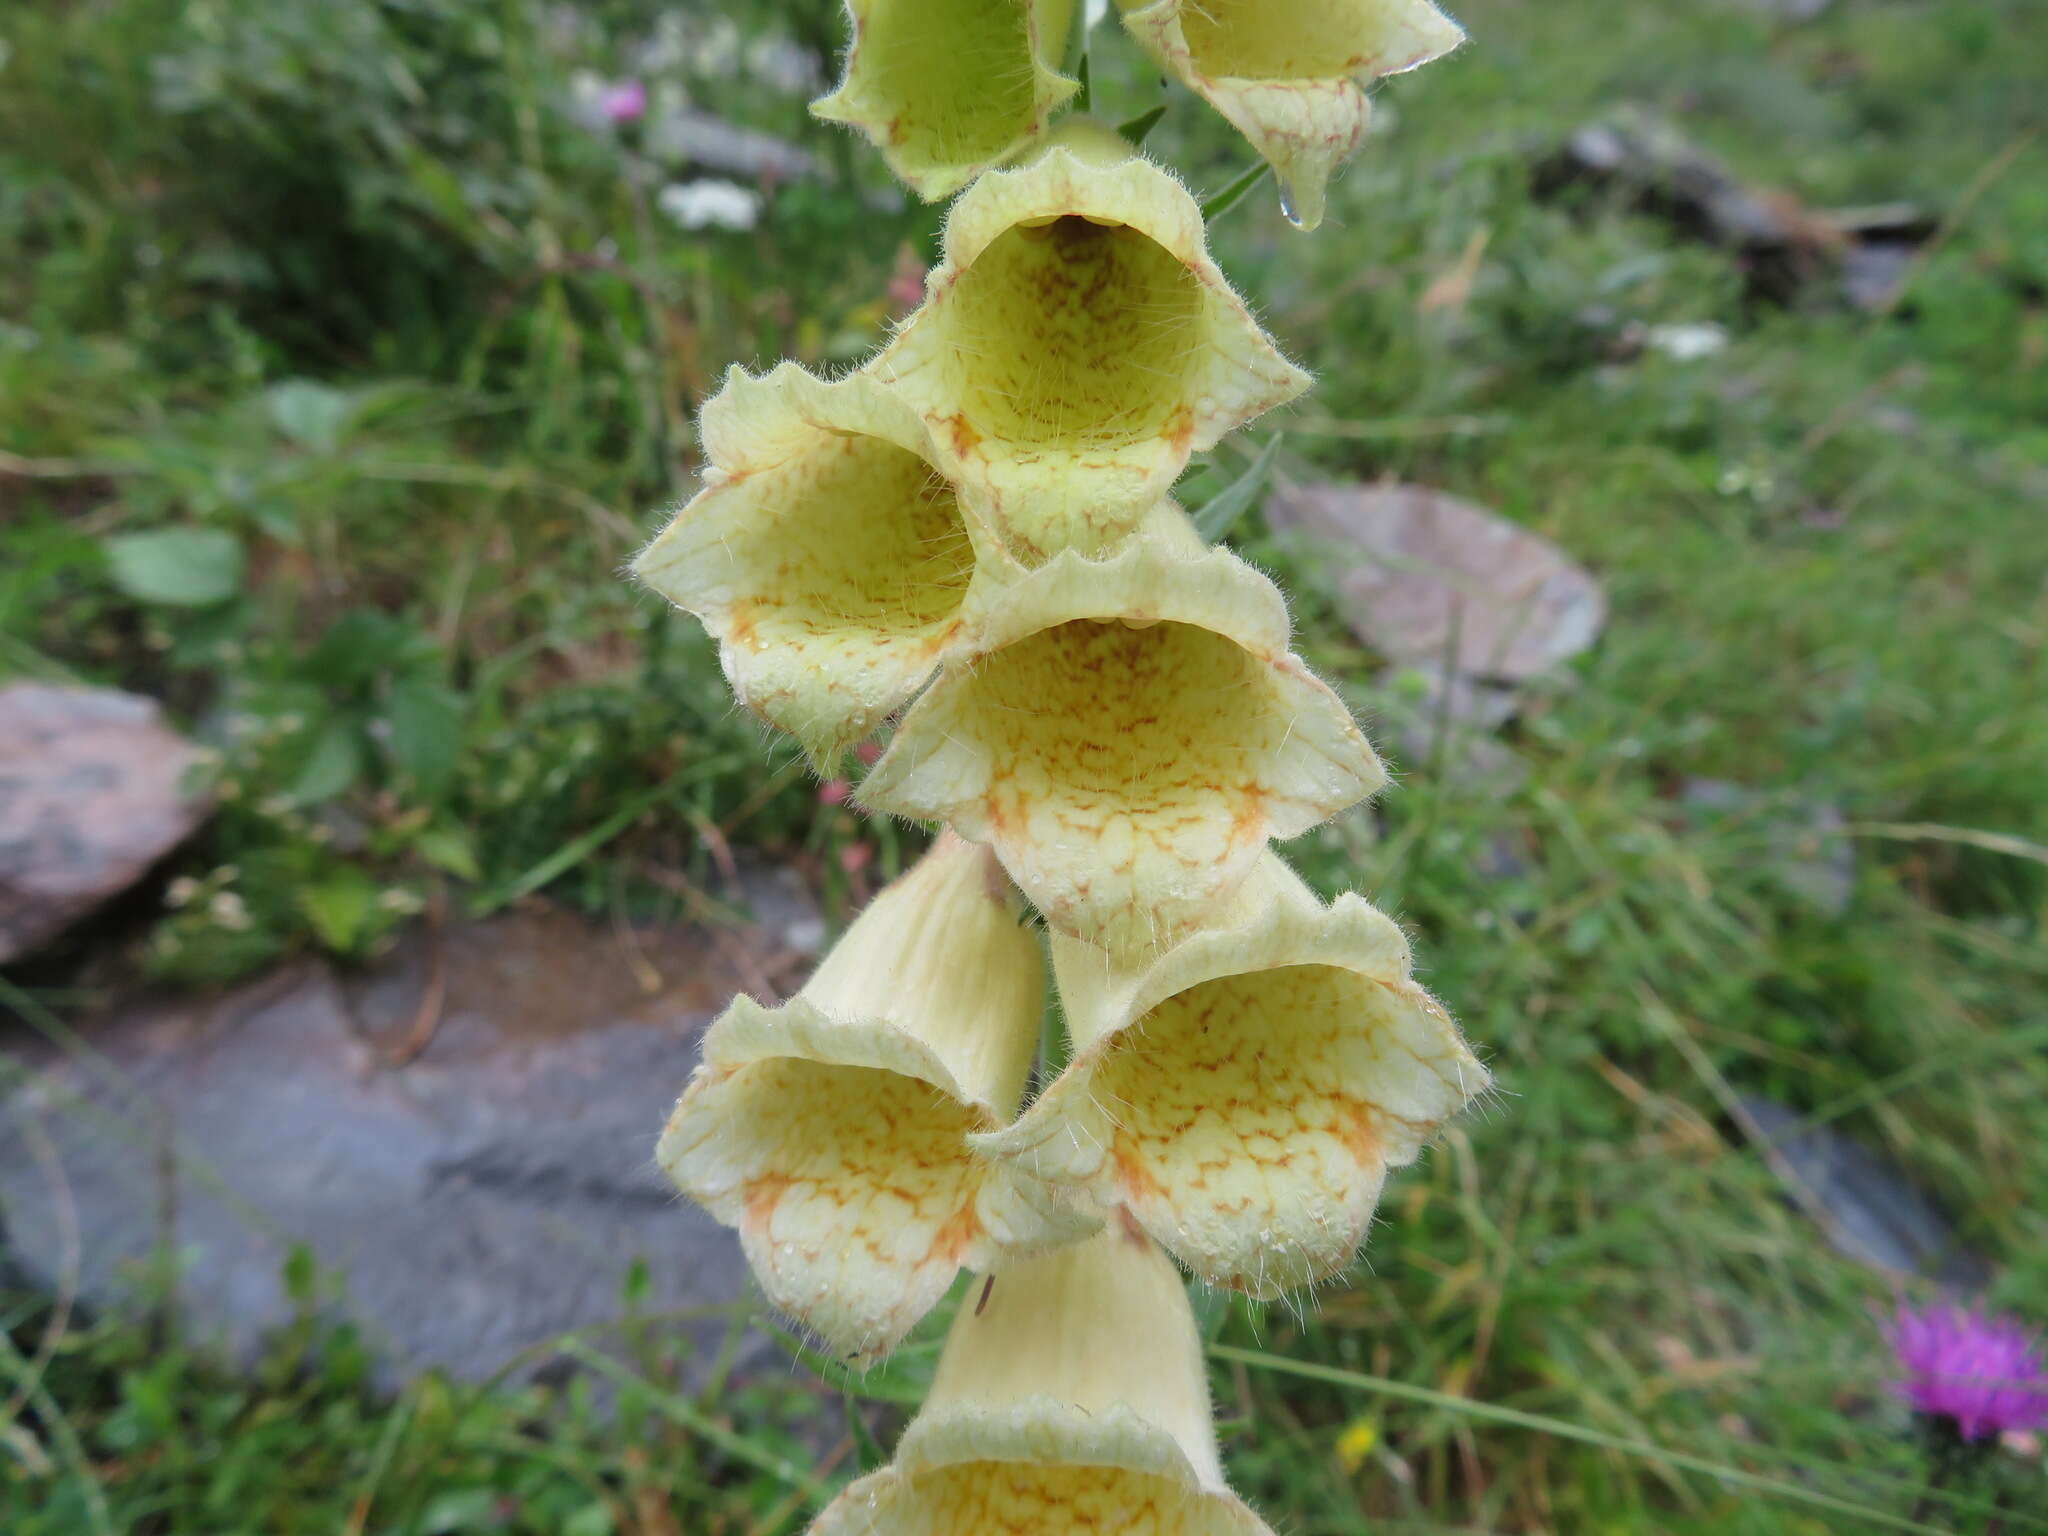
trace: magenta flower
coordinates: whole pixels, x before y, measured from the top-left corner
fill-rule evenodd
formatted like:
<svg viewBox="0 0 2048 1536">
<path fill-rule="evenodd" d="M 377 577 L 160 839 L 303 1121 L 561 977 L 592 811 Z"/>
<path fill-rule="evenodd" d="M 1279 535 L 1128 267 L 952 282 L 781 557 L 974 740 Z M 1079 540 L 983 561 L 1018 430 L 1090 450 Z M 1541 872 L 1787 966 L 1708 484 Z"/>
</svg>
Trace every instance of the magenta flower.
<svg viewBox="0 0 2048 1536">
<path fill-rule="evenodd" d="M 1952 1420 L 1963 1440 L 1973 1441 L 2008 1430 L 2021 1430 L 2048 1425 L 2048 1376 L 2033 1338 L 2015 1320 L 1944 1305 L 1917 1310 L 1901 1305 L 1888 1336 L 1905 1374 L 1897 1389 L 1920 1413 Z"/>
<path fill-rule="evenodd" d="M 636 121 L 644 114 L 647 104 L 647 91 L 644 83 L 638 80 L 623 80 L 606 88 L 600 99 L 600 109 L 607 120 L 615 125 L 622 125 Z"/>
</svg>

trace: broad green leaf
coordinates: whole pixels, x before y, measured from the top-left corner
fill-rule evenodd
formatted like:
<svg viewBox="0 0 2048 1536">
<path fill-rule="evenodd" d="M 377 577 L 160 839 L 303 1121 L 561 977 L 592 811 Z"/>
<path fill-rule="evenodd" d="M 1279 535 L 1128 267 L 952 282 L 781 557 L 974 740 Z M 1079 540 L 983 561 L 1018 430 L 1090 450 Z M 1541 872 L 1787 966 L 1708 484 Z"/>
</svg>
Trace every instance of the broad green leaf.
<svg viewBox="0 0 2048 1536">
<path fill-rule="evenodd" d="M 351 397 L 344 392 L 310 380 L 294 379 L 276 384 L 265 393 L 264 406 L 274 426 L 287 438 L 308 451 L 325 456 L 334 454 L 340 446 L 352 407 Z"/>
<path fill-rule="evenodd" d="M 386 714 L 390 729 L 389 746 L 397 765 L 414 779 L 424 797 L 438 800 L 451 784 L 459 755 L 463 710 L 461 697 L 440 683 L 424 677 L 401 677 L 392 684 Z"/>
<path fill-rule="evenodd" d="M 231 533 L 219 529 L 176 528 L 114 536 L 106 541 L 105 549 L 114 583 L 124 594 L 141 601 L 188 607 L 206 606 L 230 598 L 240 590 L 244 568 L 244 553 L 239 540 Z"/>
<path fill-rule="evenodd" d="M 342 793 L 353 785 L 362 768 L 362 750 L 360 732 L 351 720 L 332 720 L 321 727 L 289 791 L 292 799 L 302 804 L 320 803 Z"/>
<path fill-rule="evenodd" d="M 329 687 L 355 687 L 366 683 L 399 660 L 418 636 L 408 624 L 376 611 L 358 610 L 343 614 L 327 628 L 300 668 L 307 679 Z"/>
</svg>

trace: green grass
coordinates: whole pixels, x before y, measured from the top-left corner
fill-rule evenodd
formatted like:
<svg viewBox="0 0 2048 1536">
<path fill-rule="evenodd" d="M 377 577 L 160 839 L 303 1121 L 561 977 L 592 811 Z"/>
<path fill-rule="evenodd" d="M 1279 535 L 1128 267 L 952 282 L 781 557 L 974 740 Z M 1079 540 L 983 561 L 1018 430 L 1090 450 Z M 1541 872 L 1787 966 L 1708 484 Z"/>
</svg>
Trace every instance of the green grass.
<svg viewBox="0 0 2048 1536">
<path fill-rule="evenodd" d="M 1835 1256 L 1744 1135 L 1734 1095 L 1764 1092 L 1898 1159 L 1994 1263 L 1999 1303 L 2048 1322 L 2048 518 L 2048 145 L 2037 134 L 2048 24 L 2021 0 L 1840 0 L 1819 23 L 1777 29 L 1740 5 L 1471 4 L 1473 48 L 1388 90 L 1399 119 L 1341 184 L 1323 232 L 1294 237 L 1257 187 L 1219 223 L 1219 257 L 1320 386 L 1284 424 L 1297 469 L 1422 481 L 1482 501 L 1555 538 L 1605 582 L 1614 612 L 1599 645 L 1510 732 L 1528 777 L 1504 797 L 1407 763 L 1394 793 L 1290 849 L 1320 884 L 1361 888 L 1412 928 L 1427 978 L 1490 1056 L 1502 1094 L 1391 1187 L 1364 1266 L 1299 1309 L 1205 1302 L 1232 1475 L 1287 1536 L 1419 1531 L 1784 1533 L 1986 1528 L 2003 1478 L 2006 1533 L 2042 1528 L 2039 1456 L 1931 1499 L 1905 1411 L 1886 1394 L 1879 1320 L 1895 1284 Z M 728 361 L 847 360 L 882 333 L 881 290 L 904 245 L 929 253 L 933 215 L 793 185 L 751 235 L 686 235 L 662 225 L 609 146 L 554 111 L 571 65 L 618 69 L 614 43 L 655 8 L 615 3 L 563 54 L 523 3 L 192 9 L 117 1 L 10 15 L 0 94 L 0 578 L 0 665 L 148 690 L 220 750 L 232 793 L 182 872 L 204 883 L 230 865 L 254 925 L 222 932 L 199 899 L 120 941 L 137 967 L 207 983 L 301 946 L 368 955 L 434 884 L 479 907 L 541 884 L 563 899 L 680 920 L 646 869 L 707 863 L 719 833 L 801 862 L 844 910 L 843 845 L 895 837 L 814 802 L 788 750 L 733 714 L 703 638 L 615 579 L 658 506 L 688 491 L 689 411 Z M 68 1326 L 28 1388 L 51 1303 L 29 1296 L 9 1315 L 22 1408 L 0 1464 L 0 1525 L 16 1530 L 754 1533 L 800 1529 L 813 1477 L 834 1483 L 874 1455 L 833 1385 L 677 1395 L 674 1331 L 586 1341 L 633 1375 L 610 1418 L 581 1387 L 366 1389 L 359 1349 L 306 1324 L 248 1381 L 118 1319 Z M 1944 220 L 1889 315 L 1855 312 L 1818 288 L 1787 309 L 1751 302 L 1736 263 L 1620 206 L 1538 201 L 1531 166 L 1570 126 L 1626 100 L 1659 108 L 1749 176 L 1823 206 L 1914 199 Z M 1373 718 L 1389 702 L 1309 569 L 1250 520 L 1235 537 L 1292 590 L 1305 653 Z M 1833 916 L 1788 889 L 1774 818 L 1836 806 L 1857 856 L 1853 900 Z M 164 528 L 229 534 L 196 575 L 233 593 L 180 606 L 141 598 L 118 541 Z M 695 91 L 886 191 L 877 165 L 802 121 L 801 103 L 707 79 Z M 1245 159 L 1194 103 L 1176 101 L 1150 144 L 1215 193 Z M 1718 322 L 1732 345 L 1701 361 L 1611 360 L 1600 336 L 1629 323 Z M 1113 46 L 1096 56 L 1098 110 L 1133 117 L 1153 101 L 1143 73 Z M 883 1445 L 930 1360 L 919 1351 L 851 1389 L 879 1400 Z M 1678 800 L 1696 776 L 1755 788 L 1757 811 L 1704 817 Z M 1424 311 L 1420 295 L 1478 242 L 1465 301 Z M 288 169 L 310 220 L 246 201 Z M 360 70 L 360 41 L 316 31 L 374 24 L 386 69 Z M 1378 1433 L 1355 1470 L 1335 1445 L 1360 1420 Z M 830 6 L 772 7 L 815 35 Z"/>
</svg>

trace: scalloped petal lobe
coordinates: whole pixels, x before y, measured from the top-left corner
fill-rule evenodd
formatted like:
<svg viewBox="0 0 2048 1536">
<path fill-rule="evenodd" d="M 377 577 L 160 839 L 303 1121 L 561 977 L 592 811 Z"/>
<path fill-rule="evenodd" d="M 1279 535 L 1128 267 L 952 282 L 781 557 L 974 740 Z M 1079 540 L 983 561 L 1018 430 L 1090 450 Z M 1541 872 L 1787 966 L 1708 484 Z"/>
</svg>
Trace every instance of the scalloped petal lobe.
<svg viewBox="0 0 2048 1536">
<path fill-rule="evenodd" d="M 1054 963 L 1075 1052 L 1069 1066 L 1014 1125 L 974 1140 L 1070 1206 L 1104 1212 L 1123 1206 L 1145 1230 L 1204 1280 L 1266 1298 L 1327 1277 L 1346 1266 L 1362 1241 L 1389 1168 L 1409 1164 L 1442 1124 L 1482 1090 L 1488 1078 L 1444 1010 L 1410 979 L 1409 949 L 1396 924 L 1353 895 L 1324 906 L 1270 853 L 1234 903 L 1234 915 L 1149 963 L 1123 967 L 1073 941 L 1054 940 Z"/>
<path fill-rule="evenodd" d="M 1065 549 L 1099 554 L 1119 543 L 1166 494 L 1194 451 L 1306 389 L 1308 377 L 1279 354 L 1207 255 L 1199 208 L 1180 182 L 1121 143 L 1064 127 L 1051 145 L 1023 165 L 984 176 L 956 204 L 946 224 L 945 259 L 928 280 L 928 300 L 871 368 L 922 415 L 948 473 L 984 512 L 1013 554 L 1032 566 Z"/>
<path fill-rule="evenodd" d="M 1054 928 L 1116 952 L 1155 952 L 1204 919 L 1250 871 L 1271 837 L 1296 835 L 1380 787 L 1385 772 L 1339 699 L 1286 652 L 1285 611 L 1269 582 L 1223 550 L 1186 560 L 1146 538 L 1103 563 L 1062 556 L 1007 590 L 960 661 L 914 705 L 862 792 L 866 804 L 899 814 L 950 820 L 963 835 L 988 844 Z"/>
<path fill-rule="evenodd" d="M 635 571 L 652 589 L 699 616 L 720 644 L 721 664 L 743 704 L 795 737 L 816 760 L 827 760 L 868 734 L 920 687 L 961 628 L 961 611 L 980 567 L 975 527 L 927 453 L 923 429 L 913 416 L 864 379 L 826 385 L 786 366 L 757 381 L 737 372 L 705 410 L 705 437 L 714 459 L 705 487 L 636 560 Z"/>
<path fill-rule="evenodd" d="M 1066 42 L 1074 0 L 848 0 L 853 34 L 843 81 L 832 93 L 811 105 L 815 116 L 854 127 L 878 147 L 893 172 L 927 200 L 945 197 L 969 182 L 978 172 L 1019 152 L 1043 133 L 1053 113 L 1076 92 L 1079 83 L 1055 69 Z"/>
</svg>

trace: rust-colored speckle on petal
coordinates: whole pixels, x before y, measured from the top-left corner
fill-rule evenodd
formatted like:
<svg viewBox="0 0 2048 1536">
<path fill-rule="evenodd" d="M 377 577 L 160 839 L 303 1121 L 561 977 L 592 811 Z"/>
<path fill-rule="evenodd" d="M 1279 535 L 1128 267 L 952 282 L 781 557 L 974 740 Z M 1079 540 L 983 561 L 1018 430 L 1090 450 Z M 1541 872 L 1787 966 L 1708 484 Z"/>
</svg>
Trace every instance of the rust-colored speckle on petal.
<svg viewBox="0 0 2048 1536">
<path fill-rule="evenodd" d="M 765 1175 L 749 1181 L 745 1186 L 743 1195 L 744 1223 L 755 1231 L 765 1234 L 771 1229 L 775 1207 L 795 1182 L 791 1177 L 780 1175 Z"/>
</svg>

